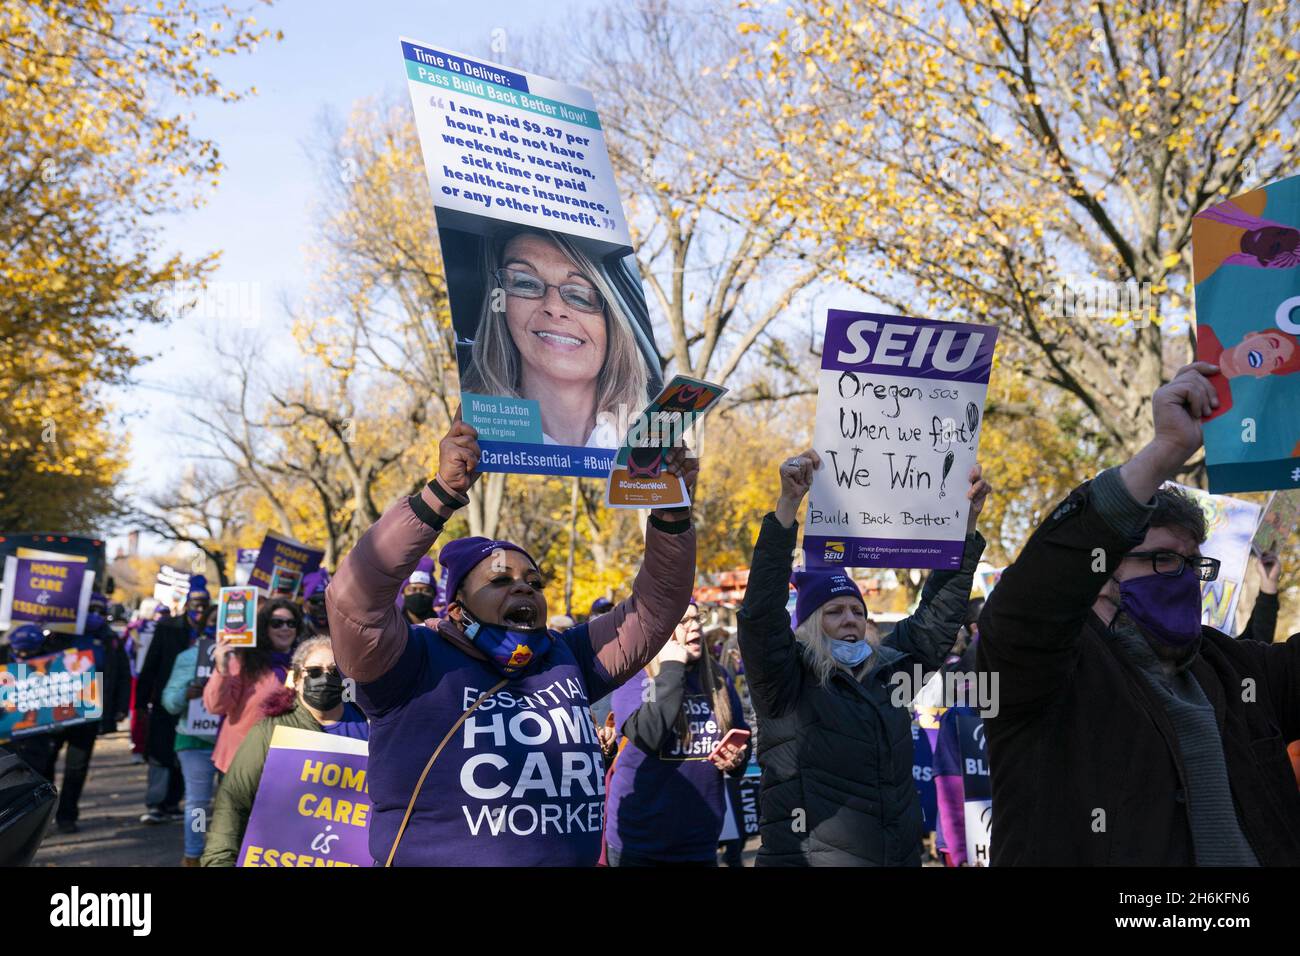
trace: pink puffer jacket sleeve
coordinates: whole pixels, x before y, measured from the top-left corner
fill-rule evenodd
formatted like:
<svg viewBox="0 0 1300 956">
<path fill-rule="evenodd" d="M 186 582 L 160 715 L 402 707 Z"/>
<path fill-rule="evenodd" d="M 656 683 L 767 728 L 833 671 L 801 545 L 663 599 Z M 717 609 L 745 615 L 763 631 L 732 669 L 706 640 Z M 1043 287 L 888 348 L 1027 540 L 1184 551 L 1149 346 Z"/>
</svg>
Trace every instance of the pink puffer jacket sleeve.
<svg viewBox="0 0 1300 956">
<path fill-rule="evenodd" d="M 408 632 L 406 623 L 394 601 L 402 582 L 434 543 L 440 533 L 417 516 L 406 498 L 387 510 L 348 553 L 326 589 L 326 601 L 331 637 L 337 662 L 343 673 L 362 684 L 376 680 L 391 668 L 404 650 Z M 445 515 L 447 510 L 426 486 L 420 496 L 433 510 Z"/>
<path fill-rule="evenodd" d="M 636 675 L 661 649 L 685 614 L 693 592 L 696 560 L 696 532 L 692 526 L 675 533 L 663 530 L 652 517 L 647 523 L 645 556 L 633 583 L 631 596 L 589 624 L 588 633 L 598 664 L 608 673 L 611 683 L 616 686 Z"/>
</svg>

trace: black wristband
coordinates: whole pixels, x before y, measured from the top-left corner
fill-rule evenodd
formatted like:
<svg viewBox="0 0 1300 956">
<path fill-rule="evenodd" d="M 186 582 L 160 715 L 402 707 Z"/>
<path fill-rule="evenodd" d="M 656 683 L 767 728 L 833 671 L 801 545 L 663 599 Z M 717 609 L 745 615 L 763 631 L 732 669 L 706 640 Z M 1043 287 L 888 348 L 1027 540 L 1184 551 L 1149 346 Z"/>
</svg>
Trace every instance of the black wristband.
<svg viewBox="0 0 1300 956">
<path fill-rule="evenodd" d="M 436 531 L 441 531 L 445 524 L 445 518 L 439 514 L 424 501 L 421 494 L 417 493 L 408 497 L 408 502 L 412 510 L 421 521 Z"/>
<path fill-rule="evenodd" d="M 468 502 L 460 499 L 456 497 L 441 486 L 436 477 L 428 482 L 428 487 L 441 502 L 447 507 L 455 510 L 465 506 Z"/>
<path fill-rule="evenodd" d="M 669 534 L 680 534 L 690 529 L 691 523 L 689 511 L 681 509 L 684 515 L 681 519 L 675 521 L 666 519 L 654 514 L 649 515 L 649 523 L 659 530 Z"/>
</svg>

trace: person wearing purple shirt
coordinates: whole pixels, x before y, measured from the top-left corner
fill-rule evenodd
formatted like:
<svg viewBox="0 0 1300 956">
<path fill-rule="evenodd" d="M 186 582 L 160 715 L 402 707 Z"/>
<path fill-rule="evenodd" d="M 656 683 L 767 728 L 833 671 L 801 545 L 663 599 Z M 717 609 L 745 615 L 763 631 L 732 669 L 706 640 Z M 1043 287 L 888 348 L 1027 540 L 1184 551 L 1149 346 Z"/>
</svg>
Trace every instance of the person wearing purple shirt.
<svg viewBox="0 0 1300 956">
<path fill-rule="evenodd" d="M 369 846 L 376 861 L 389 865 L 595 865 L 600 849 L 605 789 L 599 742 L 589 714 L 590 702 L 616 689 L 645 666 L 669 637 L 689 602 L 694 575 L 696 542 L 689 509 L 652 511 L 646 529 L 645 557 L 629 598 L 595 621 L 560 632 L 546 630 L 547 609 L 540 569 L 524 549 L 513 542 L 463 537 L 441 548 L 439 562 L 447 576 L 448 614 L 436 623 L 410 624 L 393 603 L 404 578 L 417 566 L 480 475 L 477 432 L 458 419 L 440 442 L 438 474 L 422 491 L 392 506 L 346 556 L 325 593 L 335 651 L 342 673 L 356 684 L 357 701 L 371 720 L 367 784 L 372 803 Z M 669 453 L 669 470 L 693 487 L 699 464 L 678 448 Z"/>
<path fill-rule="evenodd" d="M 714 762 L 710 756 L 731 729 L 747 730 L 740 699 L 725 672 L 703 650 L 698 612 L 693 603 L 671 639 L 637 680 L 630 680 L 614 693 L 611 709 L 626 741 L 618 755 L 609 787 L 606 833 L 608 863 L 614 866 L 693 865 L 715 866 L 725 812 L 724 775 L 743 776 L 751 752 L 748 744 Z"/>
</svg>

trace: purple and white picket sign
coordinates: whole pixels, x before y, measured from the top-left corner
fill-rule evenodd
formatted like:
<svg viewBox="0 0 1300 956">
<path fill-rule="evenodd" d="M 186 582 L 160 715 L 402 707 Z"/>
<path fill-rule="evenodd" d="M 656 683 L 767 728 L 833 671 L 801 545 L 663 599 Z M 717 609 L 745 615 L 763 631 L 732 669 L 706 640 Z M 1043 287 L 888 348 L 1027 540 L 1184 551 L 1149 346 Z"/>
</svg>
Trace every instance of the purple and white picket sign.
<svg viewBox="0 0 1300 956">
<path fill-rule="evenodd" d="M 4 565 L 3 590 L 0 594 L 0 631 L 28 623 L 38 624 L 55 633 L 83 634 L 95 573 L 89 569 L 85 558 L 66 554 L 21 548 L 13 555 L 6 556 Z"/>
<path fill-rule="evenodd" d="M 976 459 L 985 398 L 997 336 L 995 327 L 831 309 L 828 313 L 820 376 L 814 447 L 823 461 L 812 486 L 803 543 L 807 568 L 872 567 L 953 569 L 960 567 L 968 513 L 967 476 Z"/>
<path fill-rule="evenodd" d="M 324 556 L 324 551 L 299 542 L 280 534 L 268 531 L 265 535 L 256 560 L 250 571 L 247 584 L 258 587 L 264 595 L 272 595 L 277 583 L 292 581 L 291 596 L 296 598 L 302 578 L 318 569 Z"/>
<path fill-rule="evenodd" d="M 366 741 L 280 725 L 275 729 L 238 859 L 238 866 L 302 867 L 374 865 L 369 848 L 369 822 L 372 809 L 366 786 L 368 745 Z"/>
<path fill-rule="evenodd" d="M 253 568 L 256 564 L 259 553 L 258 549 L 237 548 L 234 581 L 234 586 L 242 586 L 248 583 Z"/>
</svg>

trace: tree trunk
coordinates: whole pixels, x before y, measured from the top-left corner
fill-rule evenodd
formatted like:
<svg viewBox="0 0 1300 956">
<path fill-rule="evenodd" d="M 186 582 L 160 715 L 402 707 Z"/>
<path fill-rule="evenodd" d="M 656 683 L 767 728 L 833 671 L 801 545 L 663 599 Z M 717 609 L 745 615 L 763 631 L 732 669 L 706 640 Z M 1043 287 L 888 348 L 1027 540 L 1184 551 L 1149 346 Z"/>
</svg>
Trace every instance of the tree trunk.
<svg viewBox="0 0 1300 956">
<path fill-rule="evenodd" d="M 570 507 L 569 535 L 566 564 L 565 593 L 564 603 L 566 615 L 572 616 L 573 581 L 577 530 L 578 504 L 581 478 L 575 476 L 573 480 Z"/>
</svg>

